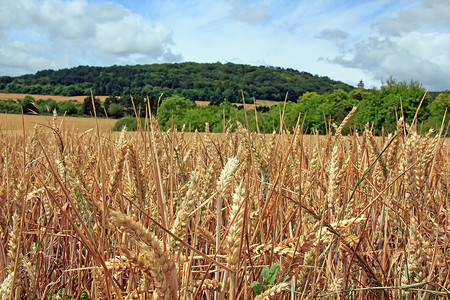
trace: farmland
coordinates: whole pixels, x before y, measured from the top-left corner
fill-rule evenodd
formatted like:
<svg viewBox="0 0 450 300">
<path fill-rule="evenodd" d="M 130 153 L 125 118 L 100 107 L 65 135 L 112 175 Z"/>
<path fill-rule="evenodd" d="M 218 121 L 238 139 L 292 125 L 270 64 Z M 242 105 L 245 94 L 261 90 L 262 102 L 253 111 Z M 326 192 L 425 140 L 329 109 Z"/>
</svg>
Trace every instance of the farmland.
<svg viewBox="0 0 450 300">
<path fill-rule="evenodd" d="M 341 123 L 333 127 L 326 136 L 305 136 L 300 125 L 291 130 L 269 135 L 250 132 L 241 123 L 229 124 L 225 134 L 211 134 L 207 124 L 204 132 L 188 134 L 181 130 L 162 131 L 154 118 L 148 130 L 112 135 L 108 129 L 85 131 L 86 127 L 95 126 L 95 120 L 89 119 L 90 125 L 82 128 L 66 123 L 70 118 L 48 117 L 35 121 L 27 116 L 25 137 L 19 129 L 0 131 L 0 202 L 0 247 L 1 251 L 0 294 L 5 299 L 10 296 L 27 299 L 60 297 L 67 299 L 212 299 L 216 294 L 219 299 L 319 298 L 392 299 L 434 299 L 448 295 L 450 287 L 449 270 L 450 207 L 448 190 L 450 163 L 443 132 L 418 133 L 416 126 L 399 119 L 395 131 L 389 136 L 376 139 L 369 126 L 349 136 L 341 136 L 354 110 Z"/>
<path fill-rule="evenodd" d="M 67 96 L 47 95 L 31 94 L 9 93 L 0 93 L 0 100 L 6 100 L 13 99 L 11 100 L 24 99 L 26 95 L 33 97 L 34 100 L 46 100 L 50 98 L 51 99 L 57 102 L 62 102 L 66 101 L 75 100 L 82 103 L 85 97 L 87 96 Z M 108 96 L 96 96 L 98 97 L 100 101 L 104 101 L 107 97 Z"/>
<path fill-rule="evenodd" d="M 249 126 L 249 130 L 270 134 L 281 125 L 279 121 L 282 116 L 284 129 L 291 131 L 295 127 L 299 115 L 301 115 L 303 127 L 306 133 L 315 133 L 317 129 L 320 134 L 327 134 L 333 123 L 340 124 L 354 106 L 360 107 L 353 116 L 344 134 L 351 133 L 348 129 L 353 128 L 363 131 L 368 122 L 377 136 L 395 131 L 399 115 L 403 115 L 406 122 L 410 123 L 415 119 L 419 133 L 424 134 L 431 128 L 437 129 L 442 126 L 442 120 L 445 119 L 444 127 L 448 126 L 448 118 L 444 118 L 450 98 L 449 92 L 440 92 L 428 93 L 418 82 L 398 82 L 391 79 L 379 89 L 355 89 L 347 93 L 340 88 L 330 93 L 320 94 L 313 92 L 305 92 L 294 101 L 278 102 L 263 100 L 256 100 L 256 107 L 253 103 L 253 97 L 245 97 L 245 91 L 241 91 L 241 103 L 231 103 L 226 99 L 220 98 L 208 101 L 200 101 L 185 97 L 182 90 L 175 94 L 169 95 L 161 91 L 157 96 L 141 91 L 139 95 L 123 94 L 119 96 L 93 96 L 97 116 L 113 118 L 133 118 L 137 112 L 142 118 L 151 113 L 156 114 L 161 129 L 165 131 L 175 125 L 179 131 L 185 123 L 187 131 L 205 131 L 205 122 L 209 122 L 210 132 L 224 132 L 227 122 L 233 124 L 238 121 Z M 0 112 L 5 113 L 45 114 L 50 116 L 54 109 L 67 116 L 94 116 L 91 97 L 84 97 L 83 101 L 57 101 L 49 99 L 41 100 L 39 95 L 27 95 L 21 100 L 0 100 Z M 12 97 L 18 98 L 17 94 L 8 94 Z"/>
<path fill-rule="evenodd" d="M 0 132 L 22 132 L 24 123 L 26 131 L 32 130 L 36 126 L 43 126 L 52 127 L 52 116 L 32 115 L 24 115 L 22 120 L 22 115 L 8 114 L 0 114 Z M 112 129 L 117 120 L 109 119 L 102 119 L 100 118 L 96 120 L 92 118 L 84 117 L 86 118 L 76 117 L 62 117 L 58 119 L 58 126 L 60 126 L 63 131 L 79 131 L 83 132 L 92 128 L 96 128 L 96 124 L 98 123 L 99 129 L 103 131 L 112 131 Z"/>
</svg>

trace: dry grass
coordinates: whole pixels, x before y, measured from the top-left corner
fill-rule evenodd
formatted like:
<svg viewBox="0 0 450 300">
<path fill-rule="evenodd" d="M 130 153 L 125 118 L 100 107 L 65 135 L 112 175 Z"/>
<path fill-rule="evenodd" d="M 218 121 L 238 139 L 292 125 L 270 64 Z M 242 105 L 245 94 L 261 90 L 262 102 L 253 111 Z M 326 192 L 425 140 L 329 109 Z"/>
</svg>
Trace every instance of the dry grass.
<svg viewBox="0 0 450 300">
<path fill-rule="evenodd" d="M 44 299 L 60 291 L 60 297 L 69 296 L 79 299 L 82 293 L 92 299 L 102 298 L 109 299 L 251 299 L 257 297 L 249 285 L 254 281 L 259 281 L 262 268 L 277 262 L 281 266 L 273 282 L 263 285 L 266 291 L 257 298 L 300 299 L 429 299 L 447 296 L 450 288 L 449 267 L 450 208 L 448 187 L 450 166 L 449 155 L 443 139 L 432 135 L 422 136 L 408 125 L 399 121 L 397 135 L 375 140 L 369 130 L 349 137 L 337 135 L 305 137 L 299 130 L 266 136 L 250 133 L 239 124 L 236 132 L 219 135 L 197 133 L 188 138 L 184 132 L 161 132 L 153 121 L 150 130 L 117 135 L 95 130 L 87 133 L 60 127 L 58 120 L 48 120 L 49 127 L 37 126 L 24 137 L 20 132 L 0 132 L 0 239 L 0 298 Z"/>
<path fill-rule="evenodd" d="M 13 99 L 13 100 L 22 99 L 27 95 L 31 96 L 36 100 L 46 100 L 50 98 L 57 102 L 69 101 L 70 100 L 75 100 L 78 102 L 82 103 L 86 97 L 87 96 L 71 96 L 69 97 L 63 96 L 47 95 L 29 94 L 7 93 L 0 93 L 0 100 L 4 100 Z M 96 96 L 96 98 L 98 98 L 103 102 L 108 96 Z"/>
<path fill-rule="evenodd" d="M 259 104 L 257 103 L 256 105 L 252 103 L 248 103 L 245 105 L 246 109 L 250 109 L 255 110 L 257 106 L 258 107 L 265 106 L 264 104 Z M 200 101 L 198 100 L 194 103 L 198 106 L 209 106 L 210 104 L 210 102 L 208 101 Z M 233 106 L 240 107 L 244 105 L 241 103 L 232 103 Z M 271 102 L 275 103 L 271 105 L 276 105 L 277 102 L 273 101 Z M 268 106 L 267 104 L 266 106 Z"/>
<path fill-rule="evenodd" d="M 24 124 L 27 131 L 32 131 L 35 125 L 52 126 L 52 116 L 34 115 L 24 115 L 22 121 L 22 115 L 10 114 L 0 114 L 0 131 L 7 132 L 21 132 Z M 58 125 L 62 131 L 80 131 L 82 132 L 96 127 L 96 120 L 92 118 L 76 117 L 62 117 L 58 119 Z M 118 121 L 115 119 L 97 119 L 100 131 L 112 131 L 113 126 Z"/>
<path fill-rule="evenodd" d="M 210 102 L 208 101 L 202 101 L 199 100 L 195 101 L 195 104 L 198 106 L 209 106 Z"/>
</svg>

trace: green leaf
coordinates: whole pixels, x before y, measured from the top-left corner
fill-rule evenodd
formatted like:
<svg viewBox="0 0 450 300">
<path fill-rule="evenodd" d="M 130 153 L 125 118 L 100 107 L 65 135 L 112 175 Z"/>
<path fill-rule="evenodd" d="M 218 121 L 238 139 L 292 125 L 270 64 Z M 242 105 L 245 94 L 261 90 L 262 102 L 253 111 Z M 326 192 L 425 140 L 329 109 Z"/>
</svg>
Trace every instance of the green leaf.
<svg viewBox="0 0 450 300">
<path fill-rule="evenodd" d="M 275 283 L 277 275 L 279 268 L 279 263 L 273 263 L 269 270 L 269 268 L 268 267 L 264 267 L 261 273 L 261 277 L 264 278 L 263 283 L 264 286 L 271 285 L 272 285 Z"/>
<path fill-rule="evenodd" d="M 265 266 L 262 268 L 261 275 L 262 280 L 263 278 L 267 278 L 269 274 L 269 270 L 271 270 L 266 266 Z"/>
<path fill-rule="evenodd" d="M 250 285 L 251 287 L 255 293 L 257 295 L 261 294 L 263 291 L 261 283 L 256 281 L 253 281 Z"/>
<path fill-rule="evenodd" d="M 53 292 L 53 288 L 51 289 L 50 290 L 47 297 L 48 300 L 51 300 Z"/>
<path fill-rule="evenodd" d="M 88 300 L 89 298 L 87 292 L 82 292 L 81 295 L 81 300 Z"/>
</svg>

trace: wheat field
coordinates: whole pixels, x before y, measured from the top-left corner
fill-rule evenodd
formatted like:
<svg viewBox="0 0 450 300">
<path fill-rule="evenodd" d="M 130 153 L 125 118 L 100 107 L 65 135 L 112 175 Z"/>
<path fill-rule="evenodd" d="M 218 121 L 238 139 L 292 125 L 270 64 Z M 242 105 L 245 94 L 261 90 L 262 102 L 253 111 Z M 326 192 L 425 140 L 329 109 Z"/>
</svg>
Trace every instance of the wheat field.
<svg viewBox="0 0 450 300">
<path fill-rule="evenodd" d="M 13 99 L 13 100 L 22 99 L 26 96 L 31 96 L 35 100 L 44 100 L 51 99 L 57 102 L 61 102 L 66 101 L 75 100 L 82 103 L 86 97 L 87 96 L 67 96 L 47 95 L 31 94 L 9 93 L 0 93 L 0 100 L 4 100 Z M 100 101 L 104 102 L 105 100 L 108 96 L 96 96 Z"/>
<path fill-rule="evenodd" d="M 0 114 L 0 131 L 7 133 L 13 133 L 13 132 L 21 134 L 24 129 L 27 131 L 33 131 L 35 126 L 50 127 L 51 129 L 53 120 L 52 116 L 38 115 L 28 115 L 6 114 Z M 110 119 L 100 118 L 96 119 L 87 117 L 72 117 L 64 116 L 57 119 L 57 125 L 61 132 L 68 132 L 79 131 L 83 132 L 98 127 L 101 132 L 111 132 L 118 119 Z"/>
<path fill-rule="evenodd" d="M 0 239 L 0 294 L 2 299 L 436 299 L 448 296 L 450 287 L 449 268 L 450 207 L 448 190 L 450 162 L 442 131 L 419 135 L 414 125 L 398 120 L 397 131 L 383 138 L 374 138 L 369 126 L 348 136 L 340 135 L 352 113 L 326 136 L 305 136 L 300 126 L 289 131 L 265 135 L 249 132 L 240 124 L 229 124 L 226 134 L 214 135 L 208 132 L 189 135 L 182 130 L 160 131 L 155 119 L 136 133 L 123 132 L 64 130 L 55 114 L 49 126 L 37 125 L 24 135 L 20 132 L 0 132 Z"/>
</svg>

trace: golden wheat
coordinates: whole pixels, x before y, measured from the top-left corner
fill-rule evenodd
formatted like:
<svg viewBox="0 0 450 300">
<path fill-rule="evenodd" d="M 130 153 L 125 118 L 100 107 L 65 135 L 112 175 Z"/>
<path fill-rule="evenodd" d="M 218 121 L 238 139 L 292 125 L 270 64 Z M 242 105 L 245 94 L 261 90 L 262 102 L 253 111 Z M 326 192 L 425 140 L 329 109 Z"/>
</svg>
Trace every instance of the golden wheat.
<svg viewBox="0 0 450 300">
<path fill-rule="evenodd" d="M 55 113 L 51 126 L 38 126 L 24 134 L 0 131 L 0 298 L 42 299 L 58 297 L 120 299 L 272 299 L 352 298 L 359 299 L 429 299 L 448 296 L 450 286 L 448 246 L 450 242 L 450 213 L 448 187 L 450 180 L 450 159 L 442 130 L 423 134 L 400 117 L 394 132 L 386 138 L 376 137 L 368 124 L 361 136 L 354 127 L 351 136 L 343 136 L 343 130 L 354 112 L 354 108 L 341 124 L 333 126 L 336 134 L 305 136 L 303 128 L 285 128 L 278 134 L 266 135 L 250 132 L 243 124 L 237 123 L 232 133 L 232 124 L 227 124 L 224 134 L 178 132 L 175 128 L 163 133 L 154 118 L 139 132 L 110 133 L 97 131 L 75 132 L 62 130 Z M 266 270 L 278 262 L 280 269 L 268 280 Z M 252 288 L 257 282 L 261 288 L 257 295 Z"/>
</svg>

